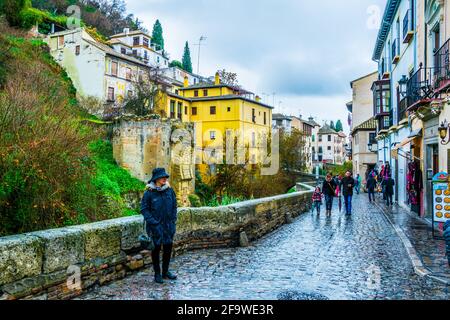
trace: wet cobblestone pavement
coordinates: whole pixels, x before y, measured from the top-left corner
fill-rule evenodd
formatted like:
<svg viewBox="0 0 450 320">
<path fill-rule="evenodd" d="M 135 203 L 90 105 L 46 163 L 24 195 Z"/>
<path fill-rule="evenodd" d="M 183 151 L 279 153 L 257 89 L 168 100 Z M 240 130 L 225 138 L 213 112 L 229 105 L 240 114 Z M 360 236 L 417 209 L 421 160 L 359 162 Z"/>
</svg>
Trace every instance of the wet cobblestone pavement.
<svg viewBox="0 0 450 320">
<path fill-rule="evenodd" d="M 450 269 L 446 255 L 446 248 L 441 232 L 436 229 L 434 238 L 432 231 L 431 224 L 426 223 L 423 219 L 419 219 L 414 213 L 409 212 L 402 207 L 396 206 L 389 208 L 380 200 L 378 204 L 390 218 L 393 223 L 398 226 L 403 231 L 410 241 L 424 265 L 432 274 L 434 276 L 438 277 L 450 284 Z"/>
<path fill-rule="evenodd" d="M 293 223 L 284 227 L 245 248 L 210 250 L 193 252 L 174 258 L 171 269 L 178 274 L 179 280 L 158 285 L 153 282 L 153 271 L 148 269 L 106 286 L 97 288 L 78 299 L 118 299 L 122 300 L 161 299 L 185 299 L 189 300 L 210 299 L 257 299 L 286 299 L 290 300 L 329 299 L 450 299 L 449 287 L 427 278 L 422 278 L 415 274 L 410 260 L 402 243 L 392 227 L 377 206 L 368 203 L 366 195 L 361 195 L 354 199 L 354 216 L 347 217 L 335 209 L 331 218 L 306 212 Z"/>
</svg>

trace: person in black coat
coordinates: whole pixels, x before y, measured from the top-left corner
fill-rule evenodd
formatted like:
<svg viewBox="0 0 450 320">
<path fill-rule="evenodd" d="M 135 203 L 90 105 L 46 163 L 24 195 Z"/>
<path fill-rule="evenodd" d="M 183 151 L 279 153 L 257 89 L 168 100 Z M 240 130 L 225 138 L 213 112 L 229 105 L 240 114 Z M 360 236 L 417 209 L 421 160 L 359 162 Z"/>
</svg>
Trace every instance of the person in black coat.
<svg viewBox="0 0 450 320">
<path fill-rule="evenodd" d="M 322 193 L 323 193 L 325 197 L 326 209 L 326 216 L 330 216 L 332 211 L 333 201 L 336 194 L 336 190 L 337 186 L 336 182 L 332 178 L 331 174 L 328 174 L 325 181 L 323 182 L 322 189 Z"/>
<path fill-rule="evenodd" d="M 155 248 L 152 252 L 152 259 L 155 275 L 155 282 L 159 283 L 163 283 L 163 279 L 175 280 L 177 276 L 170 272 L 169 269 L 173 246 L 173 242 L 176 231 L 177 211 L 177 203 L 175 191 L 170 187 L 168 180 L 169 176 L 163 168 L 158 168 L 153 171 L 152 177 L 147 186 L 141 204 L 141 213 L 144 217 L 146 224 L 146 230 L 148 234 L 153 240 Z M 161 275 L 160 257 L 160 253 L 163 246 L 163 254 L 162 273 Z"/>
<path fill-rule="evenodd" d="M 395 181 L 390 177 L 388 177 L 383 180 L 382 185 L 384 188 L 385 196 L 387 201 L 387 205 L 390 206 L 394 205 L 393 204 L 393 200 Z"/>
<path fill-rule="evenodd" d="M 352 173 L 348 170 L 345 177 L 343 178 L 341 183 L 342 187 L 342 191 L 344 198 L 345 206 L 347 215 L 351 215 L 352 211 L 352 204 L 353 190 L 355 185 L 355 181 L 352 176 Z"/>
<path fill-rule="evenodd" d="M 369 198 L 369 202 L 374 202 L 375 200 L 375 191 L 377 183 L 373 175 L 371 173 L 368 177 L 366 184 L 366 187 L 368 191 Z"/>
</svg>

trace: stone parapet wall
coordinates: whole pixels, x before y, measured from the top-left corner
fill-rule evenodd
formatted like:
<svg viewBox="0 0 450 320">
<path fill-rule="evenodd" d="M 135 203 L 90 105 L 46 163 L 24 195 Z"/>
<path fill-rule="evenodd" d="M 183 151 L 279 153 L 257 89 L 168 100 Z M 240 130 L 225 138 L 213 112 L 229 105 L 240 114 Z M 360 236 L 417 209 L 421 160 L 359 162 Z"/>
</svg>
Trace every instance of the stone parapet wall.
<svg viewBox="0 0 450 320">
<path fill-rule="evenodd" d="M 137 240 L 143 229 L 143 219 L 140 215 L 83 225 L 0 238 L 0 299 L 70 299 L 78 296 L 93 287 L 123 278 L 129 273 L 151 265 L 151 252 L 141 250 Z M 242 237 L 254 241 L 276 229 L 308 210 L 311 204 L 311 191 L 309 190 L 286 195 L 243 202 L 233 205 L 215 208 L 183 208 L 179 210 L 174 255 L 192 250 L 242 246 Z"/>
</svg>

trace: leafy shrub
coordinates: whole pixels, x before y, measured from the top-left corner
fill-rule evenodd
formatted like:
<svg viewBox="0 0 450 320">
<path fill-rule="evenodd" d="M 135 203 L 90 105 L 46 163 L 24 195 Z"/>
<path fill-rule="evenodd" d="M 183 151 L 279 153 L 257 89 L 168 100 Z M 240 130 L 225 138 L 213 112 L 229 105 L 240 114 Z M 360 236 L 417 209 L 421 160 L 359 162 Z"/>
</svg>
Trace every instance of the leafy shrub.
<svg viewBox="0 0 450 320">
<path fill-rule="evenodd" d="M 194 194 L 192 194 L 188 196 L 189 201 L 191 205 L 191 207 L 196 208 L 201 207 L 202 205 L 201 200 L 199 196 Z"/>
<path fill-rule="evenodd" d="M 237 197 L 229 196 L 225 194 L 221 197 L 216 195 L 208 202 L 206 204 L 207 207 L 214 207 L 225 206 L 241 202 L 246 200 L 242 197 Z"/>
<path fill-rule="evenodd" d="M 126 209 L 123 193 L 143 190 L 144 185 L 123 169 L 117 166 L 113 158 L 111 144 L 98 138 L 104 133 L 92 126 L 87 126 L 82 123 L 86 113 L 78 107 L 75 96 L 76 91 L 67 75 L 51 58 L 45 46 L 39 41 L 27 39 L 24 34 L 10 28 L 0 22 L 0 65 L 4 66 L 5 80 L 0 92 L 0 236 L 106 219 L 132 214 L 135 211 Z"/>
</svg>

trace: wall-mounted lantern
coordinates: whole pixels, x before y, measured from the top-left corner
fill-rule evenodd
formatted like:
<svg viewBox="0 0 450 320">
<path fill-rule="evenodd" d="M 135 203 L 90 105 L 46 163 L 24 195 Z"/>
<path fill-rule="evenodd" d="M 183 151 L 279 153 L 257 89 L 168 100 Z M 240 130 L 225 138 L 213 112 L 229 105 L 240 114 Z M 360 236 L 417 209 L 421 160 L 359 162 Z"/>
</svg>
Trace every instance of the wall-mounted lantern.
<svg viewBox="0 0 450 320">
<path fill-rule="evenodd" d="M 448 145 L 450 142 L 450 137 L 448 138 L 447 138 L 449 131 L 450 126 L 447 121 L 448 120 L 445 120 L 438 129 L 441 140 L 441 144 L 444 145 Z"/>
<path fill-rule="evenodd" d="M 398 82 L 399 86 L 399 90 L 401 95 L 403 98 L 407 96 L 407 84 L 408 80 L 406 76 L 407 75 L 402 75 L 402 77 Z"/>
</svg>

